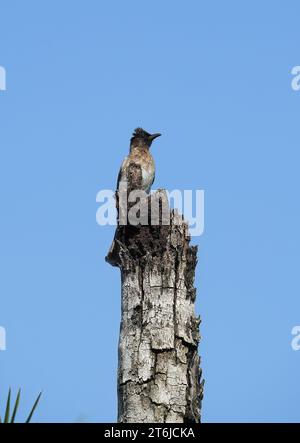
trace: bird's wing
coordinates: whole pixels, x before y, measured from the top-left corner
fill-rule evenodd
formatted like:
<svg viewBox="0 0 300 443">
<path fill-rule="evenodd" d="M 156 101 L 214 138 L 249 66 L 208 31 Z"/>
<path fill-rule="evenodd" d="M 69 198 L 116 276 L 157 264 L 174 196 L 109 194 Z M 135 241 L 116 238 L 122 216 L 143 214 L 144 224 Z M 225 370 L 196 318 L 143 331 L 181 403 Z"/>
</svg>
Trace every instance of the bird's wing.
<svg viewBox="0 0 300 443">
<path fill-rule="evenodd" d="M 128 186 L 128 191 L 135 189 L 140 189 L 142 185 L 142 168 L 140 164 L 133 160 L 127 157 L 123 161 L 118 175 L 117 182 L 117 190 L 119 190 L 119 185 L 121 181 L 126 182 Z"/>
<path fill-rule="evenodd" d="M 124 168 L 126 163 L 128 159 L 128 157 L 125 157 L 125 158 L 122 163 L 118 174 L 117 183 L 117 189 L 116 187 L 117 191 L 119 188 L 119 184 L 122 178 L 123 178 L 124 181 L 125 179 L 125 177 L 122 177 Z"/>
<path fill-rule="evenodd" d="M 142 168 L 140 164 L 134 161 L 130 161 L 127 168 L 127 177 L 128 185 L 130 189 L 128 190 L 141 189 L 142 185 L 143 178 L 142 173 Z"/>
</svg>

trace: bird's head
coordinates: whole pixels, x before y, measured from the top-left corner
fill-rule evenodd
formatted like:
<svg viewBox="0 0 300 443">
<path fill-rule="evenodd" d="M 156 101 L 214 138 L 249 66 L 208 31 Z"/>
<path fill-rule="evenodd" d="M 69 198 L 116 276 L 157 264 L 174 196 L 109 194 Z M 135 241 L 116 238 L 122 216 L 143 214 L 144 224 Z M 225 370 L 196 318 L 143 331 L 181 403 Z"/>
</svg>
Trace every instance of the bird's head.
<svg viewBox="0 0 300 443">
<path fill-rule="evenodd" d="M 141 128 L 136 128 L 133 133 L 130 143 L 131 148 L 132 147 L 136 147 L 141 146 L 141 147 L 145 146 L 149 149 L 154 139 L 162 135 L 159 133 L 150 134 L 143 129 Z"/>
</svg>

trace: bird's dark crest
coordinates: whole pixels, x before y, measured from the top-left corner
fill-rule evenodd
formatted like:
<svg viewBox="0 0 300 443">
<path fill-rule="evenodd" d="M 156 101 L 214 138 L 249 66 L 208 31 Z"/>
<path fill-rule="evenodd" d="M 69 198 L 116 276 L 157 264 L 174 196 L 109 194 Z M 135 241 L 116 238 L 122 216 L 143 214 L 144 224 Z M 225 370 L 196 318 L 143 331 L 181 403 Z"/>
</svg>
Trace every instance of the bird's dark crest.
<svg viewBox="0 0 300 443">
<path fill-rule="evenodd" d="M 148 138 L 151 134 L 146 131 L 143 129 L 139 127 L 140 128 L 136 128 L 133 133 L 132 138 Z"/>
</svg>

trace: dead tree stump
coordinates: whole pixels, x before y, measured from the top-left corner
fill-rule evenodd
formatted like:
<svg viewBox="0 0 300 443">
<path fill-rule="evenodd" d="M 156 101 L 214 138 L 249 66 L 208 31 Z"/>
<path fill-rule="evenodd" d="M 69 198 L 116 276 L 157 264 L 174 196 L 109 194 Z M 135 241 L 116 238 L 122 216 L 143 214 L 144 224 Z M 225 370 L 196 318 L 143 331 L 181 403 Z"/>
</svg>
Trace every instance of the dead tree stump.
<svg viewBox="0 0 300 443">
<path fill-rule="evenodd" d="M 195 303 L 196 291 L 194 287 L 197 247 L 191 246 L 187 225 L 178 213 L 168 209 L 170 216 L 170 224 L 165 226 L 160 223 L 157 225 L 117 226 L 115 237 L 106 259 L 111 264 L 121 269 L 121 322 L 119 344 L 118 385 L 118 421 L 125 423 L 166 423 L 171 422 L 184 423 L 195 423 L 200 422 L 203 391 L 203 381 L 201 382 L 200 358 L 198 352 L 200 318 L 195 316 Z M 166 192 L 160 190 L 155 194 Z"/>
</svg>

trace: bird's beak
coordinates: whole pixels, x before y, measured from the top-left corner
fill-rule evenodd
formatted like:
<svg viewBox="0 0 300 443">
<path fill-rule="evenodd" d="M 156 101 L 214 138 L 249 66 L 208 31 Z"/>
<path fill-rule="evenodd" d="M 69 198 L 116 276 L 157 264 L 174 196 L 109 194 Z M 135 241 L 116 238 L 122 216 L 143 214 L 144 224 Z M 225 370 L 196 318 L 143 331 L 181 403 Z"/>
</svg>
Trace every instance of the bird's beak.
<svg viewBox="0 0 300 443">
<path fill-rule="evenodd" d="M 150 135 L 149 139 L 152 141 L 156 138 L 162 135 L 160 134 L 162 133 L 155 133 L 151 135 Z"/>
</svg>

